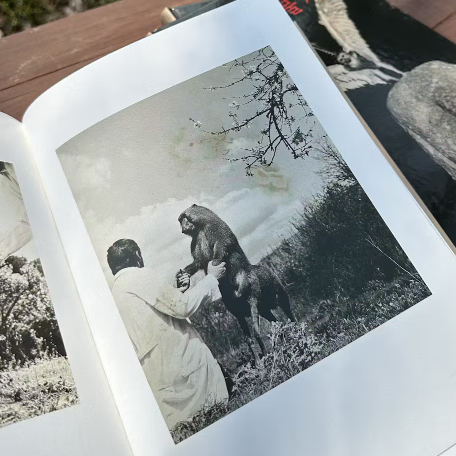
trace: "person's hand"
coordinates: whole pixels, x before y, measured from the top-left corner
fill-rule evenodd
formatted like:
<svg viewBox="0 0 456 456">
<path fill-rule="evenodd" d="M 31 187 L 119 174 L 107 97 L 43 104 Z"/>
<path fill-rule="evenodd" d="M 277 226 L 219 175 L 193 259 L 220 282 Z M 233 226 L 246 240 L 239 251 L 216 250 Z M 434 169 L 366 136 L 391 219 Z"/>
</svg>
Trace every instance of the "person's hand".
<svg viewBox="0 0 456 456">
<path fill-rule="evenodd" d="M 223 262 L 218 265 L 214 265 L 212 261 L 210 261 L 207 268 L 207 273 L 212 275 L 218 280 L 219 280 L 225 275 L 226 271 L 226 264 L 227 263 Z"/>
<path fill-rule="evenodd" d="M 190 287 L 190 274 L 187 273 L 183 271 L 179 271 L 176 275 L 177 288 L 183 293 Z"/>
</svg>

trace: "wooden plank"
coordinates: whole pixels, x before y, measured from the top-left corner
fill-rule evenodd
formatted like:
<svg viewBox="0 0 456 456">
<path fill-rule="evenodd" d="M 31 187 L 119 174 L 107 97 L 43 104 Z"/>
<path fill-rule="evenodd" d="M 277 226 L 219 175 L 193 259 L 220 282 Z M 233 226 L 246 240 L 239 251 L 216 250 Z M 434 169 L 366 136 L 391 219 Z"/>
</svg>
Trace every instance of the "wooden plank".
<svg viewBox="0 0 456 456">
<path fill-rule="evenodd" d="M 0 91 L 0 111 L 5 113 L 19 120 L 21 120 L 26 110 L 34 100 L 52 86 L 81 68 L 98 59 L 93 58 L 86 61 L 80 62 L 58 70 L 7 88 Z"/>
<path fill-rule="evenodd" d="M 2 64 L 2 71 L 0 75 L 0 110 L 20 120 L 30 103 L 47 89 L 76 70 L 105 55 L 144 37 L 150 32 L 160 26 L 160 14 L 165 7 L 176 4 L 190 3 L 195 0 L 122 0 L 117 3 L 66 18 L 46 25 L 4 38 L 0 40 L 0 57 Z M 438 31 L 456 42 L 455 19 L 451 14 L 456 10 L 455 0 L 388 0 L 394 5 L 430 26 L 436 26 Z"/>
<path fill-rule="evenodd" d="M 455 11 L 443 21 L 436 27 L 435 26 L 435 31 L 436 31 L 451 40 L 456 43 L 456 8 L 455 6 Z"/>
<path fill-rule="evenodd" d="M 403 11 L 429 27 L 433 28 L 456 10 L 456 5 L 454 0 L 388 0 L 389 3 Z"/>
<path fill-rule="evenodd" d="M 21 118 L 26 107 L 45 90 L 59 80 L 54 76 L 49 76 L 55 73 L 61 78 L 92 61 L 142 38 L 160 26 L 160 15 L 165 6 L 169 5 L 169 0 L 122 0 L 117 3 L 76 15 L 4 38 L 0 40 L 0 56 L 2 63 L 2 70 L 0 74 L 0 110 L 17 118 Z M 182 4 L 193 0 L 182 0 Z M 27 83 L 28 87 L 18 87 Z M 43 77 L 42 81 L 36 80 Z"/>
</svg>

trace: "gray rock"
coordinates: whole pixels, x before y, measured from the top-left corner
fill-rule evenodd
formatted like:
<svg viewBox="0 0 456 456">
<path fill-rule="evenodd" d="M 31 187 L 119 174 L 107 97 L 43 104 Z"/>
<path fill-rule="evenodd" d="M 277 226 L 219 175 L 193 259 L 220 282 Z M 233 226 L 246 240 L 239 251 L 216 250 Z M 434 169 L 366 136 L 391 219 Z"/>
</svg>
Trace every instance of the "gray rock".
<svg viewBox="0 0 456 456">
<path fill-rule="evenodd" d="M 456 180 L 456 65 L 435 61 L 423 64 L 414 69 L 397 82 L 388 94 L 387 105 L 389 110 L 400 124 L 425 150 L 439 164 Z"/>
</svg>

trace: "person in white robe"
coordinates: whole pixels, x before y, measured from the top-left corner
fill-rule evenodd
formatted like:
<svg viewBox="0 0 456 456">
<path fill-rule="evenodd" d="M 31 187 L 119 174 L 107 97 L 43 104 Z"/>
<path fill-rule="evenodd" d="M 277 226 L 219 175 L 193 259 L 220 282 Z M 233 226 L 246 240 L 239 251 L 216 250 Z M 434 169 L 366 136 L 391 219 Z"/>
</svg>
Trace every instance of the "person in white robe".
<svg viewBox="0 0 456 456">
<path fill-rule="evenodd" d="M 1 214 L 0 219 L 0 262 L 16 252 L 28 243 L 32 238 L 31 230 L 19 186 L 13 167 L 10 163 L 0 161 L 0 201 L 8 201 L 8 211 Z"/>
<path fill-rule="evenodd" d="M 112 291 L 115 301 L 148 381 L 169 429 L 173 428 L 178 422 L 189 420 L 197 412 L 216 403 L 228 401 L 228 393 L 222 370 L 207 346 L 187 319 L 203 304 L 212 302 L 221 298 L 217 280 L 225 273 L 225 263 L 215 266 L 210 263 L 207 275 L 193 287 L 186 292 L 191 278 L 187 275 L 180 279 L 181 288 L 177 288 L 169 282 L 160 279 L 149 269 L 145 267 L 139 247 L 133 240 L 121 239 L 108 248 L 108 263 L 114 276 Z"/>
</svg>

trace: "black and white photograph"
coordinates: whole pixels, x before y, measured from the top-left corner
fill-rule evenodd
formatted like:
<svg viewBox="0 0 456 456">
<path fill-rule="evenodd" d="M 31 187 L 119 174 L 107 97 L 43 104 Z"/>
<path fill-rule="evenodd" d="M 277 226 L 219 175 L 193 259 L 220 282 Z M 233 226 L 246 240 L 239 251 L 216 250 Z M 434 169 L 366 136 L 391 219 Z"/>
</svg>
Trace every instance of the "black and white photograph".
<svg viewBox="0 0 456 456">
<path fill-rule="evenodd" d="M 296 0 L 301 13 L 291 17 L 303 31 L 327 67 L 331 75 L 345 93 L 452 241 L 456 242 L 456 126 L 454 94 L 456 90 L 456 48 L 455 44 L 394 7 L 385 0 Z"/>
<path fill-rule="evenodd" d="M 31 230 L 14 168 L 11 163 L 0 161 L 0 197 L 2 212 L 0 219 L 0 427 L 71 406 L 78 403 L 77 391 L 53 307 L 40 259 L 37 254 Z"/>
<path fill-rule="evenodd" d="M 271 47 L 265 47 L 179 84 L 135 104 L 90 127 L 57 149 L 57 154 L 140 364 L 176 444 L 281 384 L 430 296 L 431 292 L 357 180 Z M 401 73 L 392 64 L 374 62 L 380 70 L 396 77 Z"/>
</svg>

